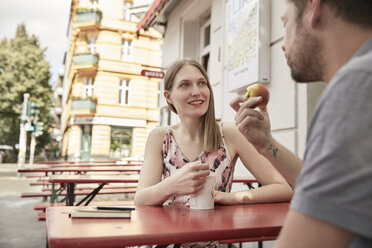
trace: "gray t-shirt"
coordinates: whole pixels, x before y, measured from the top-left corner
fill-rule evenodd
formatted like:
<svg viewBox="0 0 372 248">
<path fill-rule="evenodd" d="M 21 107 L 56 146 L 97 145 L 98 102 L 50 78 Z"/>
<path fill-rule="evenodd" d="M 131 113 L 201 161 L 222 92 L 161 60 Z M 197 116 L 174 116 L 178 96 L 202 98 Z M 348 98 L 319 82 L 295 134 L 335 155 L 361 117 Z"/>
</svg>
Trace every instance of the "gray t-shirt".
<svg viewBox="0 0 372 248">
<path fill-rule="evenodd" d="M 291 208 L 304 214 L 349 230 L 357 235 L 350 247 L 372 247 L 372 38 L 357 51 L 349 62 L 342 67 L 327 87 L 319 102 L 308 132 L 306 152 L 304 158 L 303 169 L 297 183 Z"/>
</svg>

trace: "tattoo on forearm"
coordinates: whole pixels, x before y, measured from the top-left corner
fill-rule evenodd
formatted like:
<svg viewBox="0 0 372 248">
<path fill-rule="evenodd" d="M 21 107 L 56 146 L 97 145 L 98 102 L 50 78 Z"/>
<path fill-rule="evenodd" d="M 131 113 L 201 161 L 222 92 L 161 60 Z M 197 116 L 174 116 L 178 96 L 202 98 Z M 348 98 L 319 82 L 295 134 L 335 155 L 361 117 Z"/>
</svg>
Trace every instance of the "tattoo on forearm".
<svg viewBox="0 0 372 248">
<path fill-rule="evenodd" d="M 271 144 L 270 144 L 267 149 L 267 151 L 272 151 L 274 157 L 275 159 L 278 151 L 278 148 L 276 148 Z"/>
</svg>

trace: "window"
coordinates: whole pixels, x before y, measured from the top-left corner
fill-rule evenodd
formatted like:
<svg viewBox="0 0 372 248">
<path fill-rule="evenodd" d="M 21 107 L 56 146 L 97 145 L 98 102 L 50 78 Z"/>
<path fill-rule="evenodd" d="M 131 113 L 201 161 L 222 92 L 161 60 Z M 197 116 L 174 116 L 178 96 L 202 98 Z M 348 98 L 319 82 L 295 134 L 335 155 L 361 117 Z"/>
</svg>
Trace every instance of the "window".
<svg viewBox="0 0 372 248">
<path fill-rule="evenodd" d="M 96 39 L 92 38 L 93 39 L 88 39 L 88 49 L 89 53 L 94 54 L 96 53 Z"/>
<path fill-rule="evenodd" d="M 204 47 L 209 46 L 210 42 L 210 24 L 208 24 L 207 27 L 204 28 Z"/>
<path fill-rule="evenodd" d="M 122 40 L 121 55 L 122 62 L 123 61 L 130 61 L 132 56 L 132 41 L 130 40 L 124 40 L 126 39 Z"/>
<path fill-rule="evenodd" d="M 202 60 L 201 62 L 206 71 L 209 72 L 209 53 L 207 54 L 203 56 L 202 56 L 201 60 Z"/>
<path fill-rule="evenodd" d="M 130 88 L 129 81 L 127 80 L 122 79 L 121 81 L 120 79 L 119 92 L 119 104 L 122 105 L 128 105 L 129 103 L 129 92 Z"/>
<path fill-rule="evenodd" d="M 126 21 L 132 21 L 132 17 L 131 12 L 132 3 L 128 2 L 124 2 L 123 5 L 123 19 Z"/>
<path fill-rule="evenodd" d="M 85 79 L 84 92 L 84 97 L 91 97 L 93 96 L 94 82 L 94 78 L 87 78 Z"/>
<path fill-rule="evenodd" d="M 170 110 L 168 106 L 165 106 L 160 109 L 160 126 L 169 126 L 171 123 L 171 114 Z"/>
<path fill-rule="evenodd" d="M 81 127 L 82 131 L 81 142 L 81 149 L 80 151 L 82 160 L 86 160 L 90 158 L 91 146 L 91 140 L 92 126 L 90 125 L 82 125 Z"/>
<path fill-rule="evenodd" d="M 119 158 L 128 157 L 131 155 L 132 145 L 132 128 L 117 127 L 113 126 L 111 128 L 111 138 L 110 153 L 111 157 L 115 158 Z"/>
<path fill-rule="evenodd" d="M 200 28 L 200 61 L 201 63 L 204 67 L 207 72 L 209 72 L 209 65 L 210 49 L 210 45 L 211 29 L 210 20 L 207 20 Z"/>
<path fill-rule="evenodd" d="M 158 97 L 157 101 L 158 99 L 157 103 L 158 101 L 157 106 L 160 107 L 160 101 L 161 93 L 160 82 L 158 85 Z"/>
<path fill-rule="evenodd" d="M 99 0 L 91 0 L 90 3 L 90 8 L 95 9 L 95 10 L 98 9 L 99 4 L 98 1 Z"/>
</svg>

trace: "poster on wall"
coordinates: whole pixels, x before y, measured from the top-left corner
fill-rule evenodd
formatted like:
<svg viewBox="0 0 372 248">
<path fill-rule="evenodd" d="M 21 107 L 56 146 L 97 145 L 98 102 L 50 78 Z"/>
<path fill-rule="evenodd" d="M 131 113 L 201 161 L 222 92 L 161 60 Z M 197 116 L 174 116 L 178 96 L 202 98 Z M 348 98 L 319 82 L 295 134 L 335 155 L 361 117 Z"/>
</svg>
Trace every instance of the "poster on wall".
<svg viewBox="0 0 372 248">
<path fill-rule="evenodd" d="M 270 64 L 270 2 L 267 0 L 229 0 L 228 4 L 227 33 L 227 72 L 228 78 L 227 83 L 229 91 L 239 91 L 245 89 L 248 85 L 259 82 L 264 83 L 269 82 Z"/>
</svg>

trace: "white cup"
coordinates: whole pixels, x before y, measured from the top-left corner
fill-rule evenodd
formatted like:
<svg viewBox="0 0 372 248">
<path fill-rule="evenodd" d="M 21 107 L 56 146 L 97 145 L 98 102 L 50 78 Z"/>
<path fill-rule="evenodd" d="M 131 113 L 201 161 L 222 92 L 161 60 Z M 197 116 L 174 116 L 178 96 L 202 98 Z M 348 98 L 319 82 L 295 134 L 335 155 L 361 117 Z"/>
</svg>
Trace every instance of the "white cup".
<svg viewBox="0 0 372 248">
<path fill-rule="evenodd" d="M 190 208 L 193 209 L 205 210 L 214 208 L 214 199 L 212 195 L 212 190 L 215 184 L 216 180 L 216 176 L 214 175 L 209 175 L 206 177 L 206 181 L 202 190 L 200 190 L 197 194 L 193 195 L 190 196 Z"/>
</svg>

